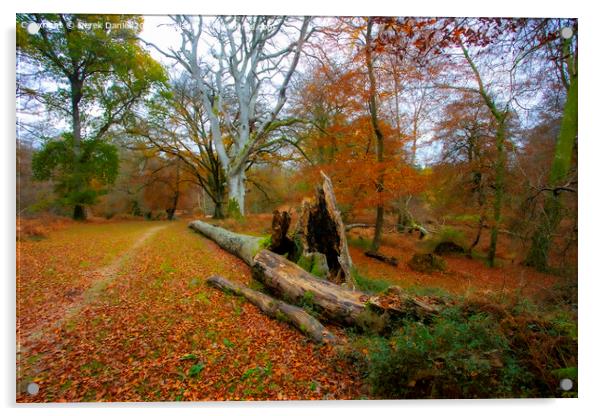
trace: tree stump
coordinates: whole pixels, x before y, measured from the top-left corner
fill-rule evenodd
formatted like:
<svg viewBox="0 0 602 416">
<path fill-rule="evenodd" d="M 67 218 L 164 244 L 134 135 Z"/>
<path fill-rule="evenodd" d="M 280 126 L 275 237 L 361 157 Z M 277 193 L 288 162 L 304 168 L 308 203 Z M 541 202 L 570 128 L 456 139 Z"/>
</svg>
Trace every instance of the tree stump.
<svg viewBox="0 0 602 416">
<path fill-rule="evenodd" d="M 355 288 L 355 283 L 352 274 L 352 263 L 348 248 L 344 225 L 337 207 L 331 180 L 327 175 L 322 172 L 323 184 L 317 188 L 315 198 L 303 201 L 301 214 L 296 228 L 295 239 L 299 242 L 302 249 L 300 256 L 310 256 L 314 253 L 324 254 L 328 268 L 328 280 L 337 284 L 345 284 L 350 288 Z"/>
<path fill-rule="evenodd" d="M 290 239 L 287 235 L 291 222 L 291 217 L 290 213 L 285 211 L 281 212 L 278 210 L 274 210 L 273 214 L 271 230 L 271 242 L 269 250 L 281 255 L 289 254 L 289 258 L 295 255 L 295 245 L 292 239 Z"/>
</svg>

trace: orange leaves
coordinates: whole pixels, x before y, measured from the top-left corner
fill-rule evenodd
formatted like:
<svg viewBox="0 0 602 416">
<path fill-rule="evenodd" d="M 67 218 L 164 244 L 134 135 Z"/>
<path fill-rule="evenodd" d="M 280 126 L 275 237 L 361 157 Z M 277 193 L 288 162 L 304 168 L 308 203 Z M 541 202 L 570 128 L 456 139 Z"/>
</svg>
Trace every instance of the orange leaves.
<svg viewBox="0 0 602 416">
<path fill-rule="evenodd" d="M 305 337 L 284 323 L 269 318 L 244 300 L 205 287 L 204 277 L 217 273 L 235 281 L 250 282 L 250 272 L 247 266 L 209 241 L 189 231 L 184 222 L 173 222 L 131 250 L 133 242 L 149 227 L 157 227 L 156 221 L 97 225 L 77 224 L 50 235 L 49 240 L 20 242 L 20 249 L 28 263 L 19 269 L 19 280 L 22 290 L 17 297 L 24 303 L 17 318 L 24 338 L 30 335 L 33 326 L 26 311 L 52 309 L 53 313 L 36 317 L 57 323 L 63 315 L 51 298 L 42 296 L 35 289 L 45 265 L 34 261 L 39 257 L 55 269 L 45 276 L 45 291 L 59 294 L 73 286 L 91 287 L 95 281 L 80 282 L 77 277 L 83 267 L 93 270 L 105 265 L 104 256 L 114 248 L 117 257 L 129 249 L 131 254 L 118 268 L 112 286 L 102 289 L 69 320 L 58 324 L 56 337 L 48 336 L 28 344 L 29 349 L 23 352 L 18 368 L 21 379 L 40 379 L 40 393 L 34 397 L 20 392 L 17 401 L 137 401 L 220 400 L 319 399 L 328 393 L 333 398 L 355 398 L 359 396 L 359 378 L 354 369 L 334 364 L 335 351 L 329 347 L 319 347 L 305 341 Z M 243 227 L 255 227 L 259 230 L 270 224 L 268 216 L 250 219 Z M 321 376 L 331 383 L 319 392 L 310 388 Z M 64 259 L 50 263 L 52 252 L 63 254 Z M 82 239 L 95 243 L 94 250 L 80 243 Z M 69 276 L 55 288 L 58 275 Z M 90 274 L 89 279 L 99 279 L 98 274 Z"/>
</svg>

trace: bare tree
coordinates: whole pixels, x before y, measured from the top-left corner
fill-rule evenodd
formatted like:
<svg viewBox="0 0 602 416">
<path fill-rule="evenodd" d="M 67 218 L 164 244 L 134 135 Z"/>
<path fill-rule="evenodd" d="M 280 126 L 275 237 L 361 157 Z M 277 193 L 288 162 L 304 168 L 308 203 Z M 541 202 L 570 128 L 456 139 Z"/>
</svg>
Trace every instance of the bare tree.
<svg viewBox="0 0 602 416">
<path fill-rule="evenodd" d="M 171 18 L 181 32 L 182 43 L 179 49 L 162 50 L 155 45 L 150 44 L 166 56 L 175 60 L 190 74 L 198 89 L 201 103 L 209 119 L 211 139 L 225 173 L 229 195 L 229 210 L 238 215 L 244 215 L 245 189 L 245 172 L 250 156 L 270 138 L 270 133 L 281 127 L 295 123 L 295 119 L 280 120 L 279 116 L 287 100 L 286 92 L 300 59 L 302 47 L 313 32 L 310 28 L 310 18 L 257 16 L 221 16 L 209 19 L 201 17 L 176 15 Z"/>
</svg>

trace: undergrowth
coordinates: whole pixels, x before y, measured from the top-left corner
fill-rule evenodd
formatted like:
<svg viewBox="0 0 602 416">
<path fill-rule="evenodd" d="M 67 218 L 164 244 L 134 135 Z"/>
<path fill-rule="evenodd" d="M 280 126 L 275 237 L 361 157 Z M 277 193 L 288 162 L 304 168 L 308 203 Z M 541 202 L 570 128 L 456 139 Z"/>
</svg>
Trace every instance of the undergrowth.
<svg viewBox="0 0 602 416">
<path fill-rule="evenodd" d="M 353 277 L 356 283 L 357 289 L 365 292 L 374 293 L 379 293 L 384 291 L 392 285 L 389 281 L 385 280 L 366 277 L 361 274 L 355 269 L 353 269 L 352 272 Z"/>
<path fill-rule="evenodd" d="M 490 299 L 452 298 L 447 294 L 442 294 L 449 303 L 435 318 L 427 322 L 405 320 L 388 337 L 350 332 L 351 344 L 346 350 L 347 359 L 361 371 L 375 398 L 397 399 L 406 398 L 482 398 L 537 397 L 577 397 L 577 336 L 576 315 L 567 304 L 536 304 L 532 302 L 520 302 L 518 298 L 502 302 Z M 574 387 L 568 392 L 559 388 L 562 378 L 571 378 Z M 409 293 L 419 296 L 438 296 L 440 293 L 409 289 Z"/>
</svg>

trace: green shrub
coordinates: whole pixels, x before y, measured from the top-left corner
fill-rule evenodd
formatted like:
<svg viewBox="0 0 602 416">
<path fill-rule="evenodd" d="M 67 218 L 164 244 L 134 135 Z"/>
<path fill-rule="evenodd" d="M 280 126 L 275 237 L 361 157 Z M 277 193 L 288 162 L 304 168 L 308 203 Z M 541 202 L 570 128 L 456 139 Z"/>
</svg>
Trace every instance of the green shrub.
<svg viewBox="0 0 602 416">
<path fill-rule="evenodd" d="M 385 398 L 473 398 L 529 396 L 530 391 L 524 387 L 529 385 L 531 375 L 521 367 L 510 351 L 508 342 L 496 321 L 486 314 L 477 314 L 466 318 L 458 308 L 448 308 L 428 326 L 422 323 L 406 321 L 398 332 L 389 339 L 375 337 L 370 349 L 368 364 L 368 380 L 377 396 Z"/>
<path fill-rule="evenodd" d="M 322 279 L 327 278 L 329 271 L 327 261 L 325 255 L 321 253 L 316 252 L 302 255 L 297 259 L 297 264 L 306 271 L 317 277 Z"/>
</svg>

